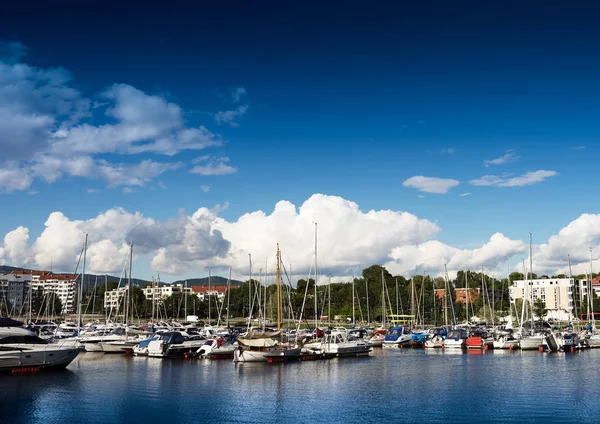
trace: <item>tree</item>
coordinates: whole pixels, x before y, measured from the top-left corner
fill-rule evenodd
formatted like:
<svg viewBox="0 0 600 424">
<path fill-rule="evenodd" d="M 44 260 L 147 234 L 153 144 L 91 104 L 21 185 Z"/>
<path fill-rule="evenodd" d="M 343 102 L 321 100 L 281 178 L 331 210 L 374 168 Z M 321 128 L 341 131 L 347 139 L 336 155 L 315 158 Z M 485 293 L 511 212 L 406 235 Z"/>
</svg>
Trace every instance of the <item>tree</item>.
<svg viewBox="0 0 600 424">
<path fill-rule="evenodd" d="M 533 304 L 533 312 L 534 314 L 540 321 L 544 318 L 548 311 L 545 306 L 545 302 L 541 299 L 536 299 Z"/>
</svg>

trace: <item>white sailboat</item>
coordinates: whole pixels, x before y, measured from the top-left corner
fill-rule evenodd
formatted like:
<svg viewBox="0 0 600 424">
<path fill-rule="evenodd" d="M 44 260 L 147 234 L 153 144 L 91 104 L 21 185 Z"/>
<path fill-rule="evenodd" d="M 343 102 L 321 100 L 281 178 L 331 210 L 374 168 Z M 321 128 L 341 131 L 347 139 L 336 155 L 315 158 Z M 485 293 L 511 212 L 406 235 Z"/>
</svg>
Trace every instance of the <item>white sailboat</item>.
<svg viewBox="0 0 600 424">
<path fill-rule="evenodd" d="M 238 338 L 238 348 L 234 353 L 234 362 L 268 362 L 285 360 L 293 358 L 298 359 L 302 348 L 296 347 L 287 348 L 272 338 L 276 336 L 281 336 L 281 285 L 280 264 L 281 259 L 279 245 L 277 245 L 276 264 L 277 305 L 277 332 L 269 337 L 256 337 L 250 332 L 246 337 Z"/>
</svg>

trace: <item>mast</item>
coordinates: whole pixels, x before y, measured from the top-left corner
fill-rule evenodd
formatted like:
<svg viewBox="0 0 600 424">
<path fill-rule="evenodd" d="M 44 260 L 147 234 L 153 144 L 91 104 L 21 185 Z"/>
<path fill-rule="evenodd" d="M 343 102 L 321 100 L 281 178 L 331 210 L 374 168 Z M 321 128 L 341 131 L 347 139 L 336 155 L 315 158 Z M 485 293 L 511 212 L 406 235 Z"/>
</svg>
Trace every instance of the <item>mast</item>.
<svg viewBox="0 0 600 424">
<path fill-rule="evenodd" d="M 365 278 L 366 290 L 367 316 L 367 323 L 370 323 L 370 317 L 369 302 L 369 298 L 368 293 L 369 295 L 368 288 L 368 278 Z"/>
<path fill-rule="evenodd" d="M 183 292 L 184 296 L 184 312 L 186 322 L 187 320 L 187 279 L 184 283 L 184 288 Z"/>
<path fill-rule="evenodd" d="M 527 296 L 527 289 L 529 286 L 527 280 L 527 270 L 524 259 L 522 259 L 523 270 L 524 280 L 524 284 L 522 300 L 522 308 L 521 313 L 520 328 L 521 338 L 522 336 L 523 322 L 525 317 L 524 316 L 525 304 Z M 516 304 L 515 307 L 516 309 Z"/>
<path fill-rule="evenodd" d="M 87 243 L 88 239 L 88 235 L 86 232 L 85 237 L 83 256 L 83 261 L 81 278 L 79 291 L 78 296 L 78 336 L 80 333 L 82 322 L 81 323 L 82 315 L 82 295 L 84 284 L 85 271 L 86 261 Z"/>
<path fill-rule="evenodd" d="M 384 275 L 383 268 L 381 272 L 382 280 L 382 328 L 385 328 L 385 296 Z"/>
<path fill-rule="evenodd" d="M 533 336 L 534 330 L 533 304 L 534 301 L 533 296 L 533 286 L 532 282 L 533 278 L 532 259 L 532 234 L 530 231 L 529 236 L 529 257 L 530 263 L 529 272 L 531 287 L 531 302 L 530 306 L 531 310 L 531 332 Z M 541 316 L 540 319 L 541 321 Z"/>
<path fill-rule="evenodd" d="M 277 300 L 277 330 L 280 331 L 281 329 L 281 288 L 280 265 L 280 255 L 279 244 L 277 244 L 276 263 L 276 278 Z"/>
<path fill-rule="evenodd" d="M 595 328 L 594 306 L 593 301 L 594 294 L 593 285 L 593 275 L 592 262 L 593 264 L 592 255 L 592 247 L 589 248 L 590 254 L 590 274 L 589 285 L 588 296 L 589 302 L 591 306 L 592 324 L 592 333 L 594 332 Z"/>
<path fill-rule="evenodd" d="M 155 291 L 156 293 L 155 284 L 155 279 L 156 278 L 152 277 L 151 287 L 152 293 L 152 311 L 151 320 L 152 324 L 154 324 L 155 308 Z"/>
<path fill-rule="evenodd" d="M 415 295 L 414 278 L 414 274 L 411 280 L 411 318 L 412 326 L 416 325 L 415 319 L 416 321 L 415 314 Z"/>
<path fill-rule="evenodd" d="M 208 289 L 207 293 L 208 301 L 208 322 L 210 326 L 211 320 L 211 300 L 210 296 L 211 286 L 211 267 L 209 267 L 208 270 L 209 270 Z"/>
<path fill-rule="evenodd" d="M 317 290 L 318 273 L 317 250 L 317 224 L 316 222 L 314 223 L 315 227 L 315 244 L 314 248 L 315 262 L 315 280 L 314 284 L 315 294 L 314 296 L 315 298 L 315 332 L 318 326 L 318 313 Z"/>
<path fill-rule="evenodd" d="M 329 272 L 328 276 L 329 278 L 328 287 L 328 327 L 331 327 L 331 274 Z"/>
<path fill-rule="evenodd" d="M 229 328 L 229 317 L 230 297 L 230 286 L 231 278 L 232 268 L 230 265 L 229 280 L 228 278 L 227 289 L 227 304 L 226 312 L 227 314 L 226 319 L 226 323 L 228 330 Z"/>
<path fill-rule="evenodd" d="M 355 323 L 355 277 L 353 272 L 352 287 L 352 326 L 354 329 Z"/>
<path fill-rule="evenodd" d="M 396 285 L 396 315 L 399 315 L 399 296 L 398 285 L 398 281 L 396 277 L 395 281 Z"/>
<path fill-rule="evenodd" d="M 466 270 L 465 273 L 465 297 L 466 303 L 465 301 L 466 309 L 466 315 L 467 323 L 469 323 L 469 297 L 470 291 L 468 287 L 468 270 Z"/>
<path fill-rule="evenodd" d="M 133 246 L 133 243 L 131 240 L 130 244 L 129 267 L 128 278 L 128 282 L 126 309 L 126 313 L 125 320 L 126 330 L 127 330 L 129 323 L 129 309 L 131 298 L 131 292 L 132 282 L 131 278 L 132 266 Z"/>
</svg>

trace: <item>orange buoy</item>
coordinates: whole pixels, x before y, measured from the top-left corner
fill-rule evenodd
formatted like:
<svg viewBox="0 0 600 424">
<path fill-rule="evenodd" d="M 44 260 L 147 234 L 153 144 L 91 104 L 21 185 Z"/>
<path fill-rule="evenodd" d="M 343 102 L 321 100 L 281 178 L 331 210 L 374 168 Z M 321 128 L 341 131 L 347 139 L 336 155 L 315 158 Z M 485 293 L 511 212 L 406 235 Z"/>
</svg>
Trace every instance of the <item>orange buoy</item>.
<svg viewBox="0 0 600 424">
<path fill-rule="evenodd" d="M 539 353 L 540 352 L 544 352 L 544 350 L 543 346 L 540 345 L 538 348 Z"/>
<path fill-rule="evenodd" d="M 513 351 L 514 347 L 515 346 L 511 345 L 509 347 L 509 351 Z"/>
<path fill-rule="evenodd" d="M 571 346 L 570 351 L 573 353 L 575 351 L 575 347 L 573 346 Z"/>
</svg>

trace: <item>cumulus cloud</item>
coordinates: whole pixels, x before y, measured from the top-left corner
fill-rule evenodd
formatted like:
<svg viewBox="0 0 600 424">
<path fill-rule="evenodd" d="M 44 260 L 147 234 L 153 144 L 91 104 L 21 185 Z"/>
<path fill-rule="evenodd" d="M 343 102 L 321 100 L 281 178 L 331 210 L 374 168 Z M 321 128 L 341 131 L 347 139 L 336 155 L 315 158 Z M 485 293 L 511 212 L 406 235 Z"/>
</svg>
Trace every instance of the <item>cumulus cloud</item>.
<svg viewBox="0 0 600 424">
<path fill-rule="evenodd" d="M 596 260 L 600 255 L 600 214 L 583 214 L 560 230 L 558 234 L 550 237 L 547 242 L 537 246 L 533 259 L 534 273 L 569 273 L 568 260 L 570 255 L 572 266 L 572 272 L 576 274 L 589 272 L 590 266 L 590 246 L 592 250 L 592 254 L 595 261 L 595 272 L 600 271 L 600 266 Z"/>
<path fill-rule="evenodd" d="M 263 267 L 265 258 L 270 258 L 268 267 L 272 267 L 276 246 L 279 242 L 285 264 L 292 262 L 296 275 L 306 275 L 313 265 L 315 224 L 317 222 L 320 270 L 336 276 L 348 275 L 349 269 L 381 263 L 393 273 L 408 276 L 426 269 L 429 274 L 441 274 L 446 263 L 451 274 L 465 268 L 478 270 L 483 266 L 486 272 L 499 276 L 504 275 L 505 258 L 527 254 L 527 244 L 521 240 L 513 240 L 500 233 L 493 234 L 488 241 L 477 247 L 464 249 L 443 243 L 435 239 L 440 229 L 435 223 L 406 212 L 387 210 L 362 211 L 356 203 L 336 196 L 315 194 L 297 207 L 288 201 L 279 201 L 271 212 L 256 211 L 242 215 L 236 220 L 228 221 L 218 215 L 227 206 L 201 207 L 191 215 L 181 211 L 176 218 L 161 221 L 119 208 L 109 209 L 87 220 L 72 220 L 59 211 L 50 214 L 40 235 L 31 242 L 28 228 L 20 227 L 6 234 L 0 246 L 0 263 L 49 269 L 52 262 L 56 270 L 73 271 L 88 233 L 88 268 L 92 273 L 119 272 L 127 259 L 129 241 L 133 241 L 135 254 L 150 258 L 150 266 L 154 271 L 176 275 L 192 272 L 201 272 L 208 266 L 225 268 L 231 266 L 239 276 L 247 275 L 249 253 L 254 259 L 256 269 Z M 586 272 L 589 268 L 589 246 L 593 247 L 596 269 L 600 270 L 597 259 L 600 255 L 600 215 L 584 214 L 572 222 L 545 243 L 536 246 L 533 261 L 536 274 L 567 272 L 567 255 L 571 255 L 574 273 Z"/>
<path fill-rule="evenodd" d="M 459 181 L 452 179 L 445 179 L 433 177 L 418 176 L 414 176 L 402 182 L 404 186 L 414 188 L 427 193 L 446 194 L 450 189 L 459 185 Z"/>
<path fill-rule="evenodd" d="M 229 161 L 229 157 L 220 157 L 202 156 L 194 159 L 193 163 L 198 164 L 192 168 L 191 173 L 207 176 L 210 175 L 218 176 L 219 175 L 227 175 L 232 174 L 237 172 L 237 169 L 227 164 Z"/>
<path fill-rule="evenodd" d="M 515 154 L 513 150 L 509 150 L 506 154 L 497 158 L 490 160 L 484 160 L 484 165 L 485 167 L 489 167 L 491 165 L 501 165 L 517 161 L 517 160 L 521 158 Z"/>
<path fill-rule="evenodd" d="M 518 253 L 522 253 L 528 248 L 522 240 L 512 240 L 500 233 L 494 233 L 488 242 L 479 248 L 473 249 L 460 249 L 440 242 L 436 240 L 431 240 L 419 245 L 407 245 L 394 248 L 390 254 L 391 260 L 384 266 L 393 273 L 409 275 L 425 268 L 428 273 L 440 273 L 444 271 L 444 265 L 447 264 L 449 270 L 473 269 L 477 270 L 483 267 L 489 270 L 494 269 L 504 263 L 506 257 L 511 257 Z"/>
<path fill-rule="evenodd" d="M 0 160 L 0 193 L 27 190 L 37 178 L 51 184 L 66 176 L 104 180 L 109 186 L 129 185 L 141 186 L 165 172 L 180 168 L 182 164 L 150 160 L 136 161 L 131 155 L 148 154 L 172 156 L 183 151 L 200 150 L 223 144 L 221 137 L 203 126 L 192 127 L 187 125 L 182 108 L 161 96 L 150 94 L 126 84 L 114 84 L 98 95 L 98 101 L 92 102 L 72 86 L 72 77 L 69 71 L 61 68 L 37 68 L 20 62 L 28 51 L 21 43 L 0 43 L 0 146 L 2 153 Z M 246 111 L 247 106 L 241 106 L 231 113 L 224 113 L 221 117 L 223 123 L 235 124 L 234 119 Z M 122 155 L 123 161 L 107 162 L 107 153 L 112 158 Z M 246 92 L 241 88 L 233 93 L 239 99 Z M 227 166 L 216 167 L 223 172 Z"/>
<path fill-rule="evenodd" d="M 521 187 L 535 184 L 541 182 L 550 177 L 558 175 L 559 172 L 547 170 L 539 170 L 532 172 L 528 172 L 520 176 L 512 177 L 505 175 L 501 176 L 491 175 L 485 175 L 477 179 L 470 180 L 469 183 L 476 186 L 486 186 L 509 187 Z"/>
</svg>

